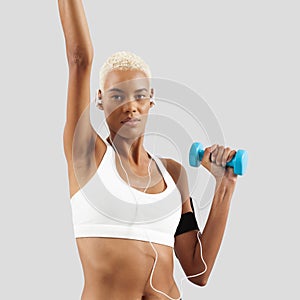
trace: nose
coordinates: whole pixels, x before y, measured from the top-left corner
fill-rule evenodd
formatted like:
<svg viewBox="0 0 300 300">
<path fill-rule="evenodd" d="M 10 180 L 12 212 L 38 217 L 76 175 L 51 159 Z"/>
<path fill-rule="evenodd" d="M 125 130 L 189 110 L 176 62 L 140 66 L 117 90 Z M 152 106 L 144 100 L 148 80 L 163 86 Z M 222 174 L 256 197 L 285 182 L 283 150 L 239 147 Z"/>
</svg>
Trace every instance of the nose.
<svg viewBox="0 0 300 300">
<path fill-rule="evenodd" d="M 135 100 L 128 99 L 128 102 L 127 100 L 123 107 L 123 111 L 126 112 L 136 112 L 137 108 L 136 109 L 137 104 Z"/>
</svg>

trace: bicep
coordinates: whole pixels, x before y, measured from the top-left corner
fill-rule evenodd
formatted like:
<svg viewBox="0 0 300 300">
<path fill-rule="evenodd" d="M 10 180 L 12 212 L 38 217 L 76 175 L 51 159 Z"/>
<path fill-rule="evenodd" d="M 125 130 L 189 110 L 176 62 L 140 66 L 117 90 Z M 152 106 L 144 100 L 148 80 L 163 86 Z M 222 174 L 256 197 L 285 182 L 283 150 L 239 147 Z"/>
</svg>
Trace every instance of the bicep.
<svg viewBox="0 0 300 300">
<path fill-rule="evenodd" d="M 186 275 L 190 275 L 191 274 L 194 267 L 193 264 L 195 251 L 198 240 L 197 238 L 198 230 L 191 230 L 176 236 L 175 239 L 174 248 L 174 252 L 182 267 Z"/>
<path fill-rule="evenodd" d="M 174 252 L 180 263 L 186 275 L 192 274 L 194 269 L 194 258 L 197 242 L 198 244 L 198 239 L 197 235 L 200 230 L 199 229 L 196 218 L 195 219 L 194 209 L 191 196 L 189 197 L 189 201 L 185 201 L 184 205 L 186 212 L 182 213 L 180 221 L 175 233 L 174 238 L 175 236 Z"/>
<path fill-rule="evenodd" d="M 75 160 L 81 159 L 87 155 L 92 150 L 96 135 L 90 121 L 90 114 L 89 110 L 90 100 L 90 83 L 91 65 L 85 66 L 87 67 L 73 66 L 69 68 L 69 77 L 67 97 L 67 112 L 63 138 L 64 142 L 64 149 L 66 157 Z"/>
<path fill-rule="evenodd" d="M 182 200 L 182 212 L 180 221 L 176 230 L 174 238 L 175 238 L 174 250 L 175 254 L 179 261 L 185 273 L 185 274 L 189 275 L 193 272 L 194 268 L 193 264 L 195 251 L 198 240 L 197 236 L 199 229 L 194 213 L 194 210 L 192 198 L 190 197 L 187 173 L 185 169 L 181 164 L 174 160 L 170 159 L 165 159 L 165 163 L 169 172 L 177 186 L 177 187 L 180 192 Z"/>
</svg>

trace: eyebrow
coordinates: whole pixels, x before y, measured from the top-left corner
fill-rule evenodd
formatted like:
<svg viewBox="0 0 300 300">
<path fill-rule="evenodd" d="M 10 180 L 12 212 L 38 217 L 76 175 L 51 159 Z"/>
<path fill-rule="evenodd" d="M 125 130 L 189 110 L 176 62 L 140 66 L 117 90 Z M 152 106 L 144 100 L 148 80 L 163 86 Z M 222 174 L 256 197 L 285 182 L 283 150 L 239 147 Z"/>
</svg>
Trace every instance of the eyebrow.
<svg viewBox="0 0 300 300">
<path fill-rule="evenodd" d="M 147 93 L 148 90 L 146 88 L 142 88 L 135 91 L 136 92 L 146 91 Z"/>
<path fill-rule="evenodd" d="M 112 88 L 107 91 L 108 92 L 114 92 L 112 91 L 124 93 L 124 91 L 120 89 L 116 88 Z M 140 88 L 142 89 L 138 89 L 134 92 L 136 92 L 147 91 L 145 92 L 149 91 L 145 88 Z"/>
</svg>

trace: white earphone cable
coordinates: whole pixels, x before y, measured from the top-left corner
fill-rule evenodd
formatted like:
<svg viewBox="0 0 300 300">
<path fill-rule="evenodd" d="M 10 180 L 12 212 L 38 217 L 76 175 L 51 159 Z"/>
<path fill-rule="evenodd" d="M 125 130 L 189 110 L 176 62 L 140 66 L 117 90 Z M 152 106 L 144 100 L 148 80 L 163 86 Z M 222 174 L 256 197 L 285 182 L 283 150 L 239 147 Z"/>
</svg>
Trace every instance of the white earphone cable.
<svg viewBox="0 0 300 300">
<path fill-rule="evenodd" d="M 183 280 L 189 278 L 199 276 L 206 272 L 207 268 L 207 266 L 203 257 L 201 239 L 200 241 L 199 235 L 200 231 L 197 232 L 197 238 L 199 242 L 200 248 L 200 256 L 205 266 L 205 270 L 197 274 L 191 275 L 186 276 L 181 278 L 179 292 L 180 290 L 180 297 L 178 298 L 173 298 L 168 295 L 162 291 L 159 290 L 154 287 L 152 283 L 152 280 L 155 267 L 158 260 L 158 253 L 149 238 L 147 231 L 145 231 L 146 234 L 148 238 L 148 241 L 153 249 L 155 253 L 155 259 L 150 276 L 150 285 L 152 289 L 168 298 L 168 299 L 173 300 L 181 300 L 182 295 L 181 290 L 182 292 L 182 284 Z M 109 139 L 114 149 L 118 156 L 121 166 L 124 171 L 126 175 L 127 180 L 130 192 L 135 200 L 137 205 L 138 204 L 137 200 L 132 190 L 131 191 L 131 187 L 128 175 L 122 163 L 122 161 L 118 152 L 114 144 L 109 136 Z M 151 156 L 150 162 L 148 166 L 148 172 L 149 180 L 147 185 L 144 191 L 145 192 L 149 186 L 151 181 L 151 176 L 150 167 L 153 159 Z M 111 134 L 110 133 L 107 127 L 108 133 L 109 134 Z M 106 128 L 107 126 L 105 122 Z"/>
</svg>

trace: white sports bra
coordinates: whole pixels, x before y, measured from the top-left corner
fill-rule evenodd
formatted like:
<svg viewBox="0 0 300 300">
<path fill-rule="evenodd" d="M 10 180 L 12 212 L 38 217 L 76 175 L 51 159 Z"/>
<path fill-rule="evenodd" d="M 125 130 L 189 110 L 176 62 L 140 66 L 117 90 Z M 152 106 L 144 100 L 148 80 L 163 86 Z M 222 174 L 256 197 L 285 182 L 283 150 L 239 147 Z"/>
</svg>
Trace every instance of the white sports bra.
<svg viewBox="0 0 300 300">
<path fill-rule="evenodd" d="M 86 237 L 100 237 L 123 238 L 154 242 L 172 247 L 174 247 L 174 235 L 181 217 L 182 207 L 181 195 L 173 179 L 166 169 L 161 161 L 156 155 L 150 154 L 157 164 L 160 171 L 168 187 L 163 192 L 155 194 L 145 193 L 131 187 L 122 179 L 117 171 L 115 161 L 115 150 L 107 141 L 103 139 L 107 146 L 107 149 L 99 166 L 96 172 L 86 184 L 71 197 L 72 218 L 75 238 Z"/>
</svg>

